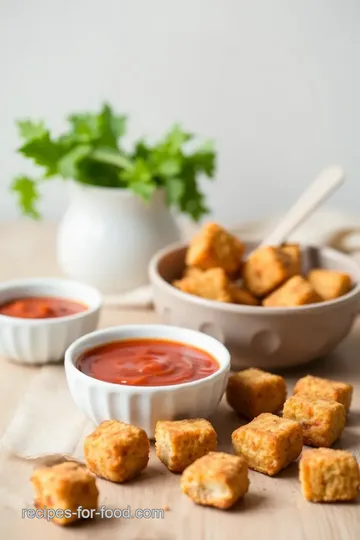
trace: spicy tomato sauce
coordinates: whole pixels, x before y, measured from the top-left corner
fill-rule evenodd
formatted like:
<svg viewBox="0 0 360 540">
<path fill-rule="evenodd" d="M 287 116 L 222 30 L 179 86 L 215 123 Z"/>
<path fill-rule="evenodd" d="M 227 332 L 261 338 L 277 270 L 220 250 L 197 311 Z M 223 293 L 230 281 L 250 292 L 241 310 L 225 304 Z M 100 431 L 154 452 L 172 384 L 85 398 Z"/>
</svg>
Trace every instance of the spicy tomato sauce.
<svg viewBox="0 0 360 540">
<path fill-rule="evenodd" d="M 0 305 L 0 315 L 4 315 L 12 317 L 32 319 L 57 318 L 76 314 L 84 311 L 89 308 L 87 306 L 78 302 L 64 298 L 52 297 L 25 297 L 12 300 Z"/>
<path fill-rule="evenodd" d="M 219 364 L 211 355 L 199 349 L 182 343 L 158 339 L 130 339 L 132 340 L 117 341 L 105 344 L 86 351 L 80 356 L 77 362 L 77 368 L 83 373 L 96 379 L 112 383 L 134 386 L 166 386 L 193 381 L 207 377 L 219 369 Z"/>
</svg>

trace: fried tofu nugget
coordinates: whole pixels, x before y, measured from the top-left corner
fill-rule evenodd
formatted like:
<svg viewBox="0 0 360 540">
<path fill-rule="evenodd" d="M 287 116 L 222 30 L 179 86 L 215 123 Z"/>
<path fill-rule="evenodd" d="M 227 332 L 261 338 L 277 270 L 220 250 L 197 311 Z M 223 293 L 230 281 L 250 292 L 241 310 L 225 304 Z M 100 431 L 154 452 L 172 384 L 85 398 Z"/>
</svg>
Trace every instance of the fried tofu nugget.
<svg viewBox="0 0 360 540">
<path fill-rule="evenodd" d="M 295 421 L 279 417 L 269 413 L 262 413 L 249 423 L 236 429 L 232 435 L 232 441 L 235 454 L 244 456 L 250 468 L 267 475 L 272 476 L 276 474 L 281 470 L 297 459 L 302 450 L 303 444 L 302 429 L 299 423 Z"/>
<path fill-rule="evenodd" d="M 346 415 L 345 409 L 343 405 L 334 400 L 328 399 L 321 399 L 302 394 L 298 394 L 291 397 L 285 402 L 283 410 L 283 417 L 300 423 L 302 427 L 304 444 L 316 447 L 330 447 L 341 435 L 345 427 Z"/>
<path fill-rule="evenodd" d="M 244 249 L 244 244 L 233 235 L 228 232 L 219 225 L 211 222 L 206 224 L 196 236 L 194 237 L 189 246 L 186 257 L 186 265 L 193 266 L 205 270 L 212 268 L 221 268 L 227 273 L 232 275 L 240 270 Z"/>
<path fill-rule="evenodd" d="M 313 288 L 323 300 L 331 300 L 346 294 L 351 289 L 352 283 L 350 275 L 345 273 L 326 269 L 314 269 L 308 273 L 308 279 Z"/>
<path fill-rule="evenodd" d="M 58 525 L 68 525 L 79 519 L 81 516 L 77 511 L 79 506 L 87 510 L 92 510 L 96 511 L 98 503 L 98 497 L 99 493 L 96 484 L 95 478 L 85 467 L 73 462 L 65 462 L 54 466 L 37 469 L 33 474 L 31 478 L 35 493 L 35 505 L 37 508 L 58 510 L 59 511 L 51 520 Z"/>
<path fill-rule="evenodd" d="M 343 404 L 346 410 L 348 411 L 351 405 L 353 390 L 353 386 L 350 384 L 318 377 L 308 375 L 303 377 L 296 382 L 293 393 L 295 394 L 306 394 L 313 397 L 331 399 Z"/>
<path fill-rule="evenodd" d="M 356 499 L 360 486 L 360 473 L 359 466 L 356 459 L 350 452 L 325 448 L 319 448 L 305 451 L 301 458 L 299 466 L 299 477 L 301 484 L 303 494 L 306 500 L 314 502 L 325 502 L 348 501 Z"/>
<path fill-rule="evenodd" d="M 181 472 L 189 465 L 199 458 L 216 449 L 217 445 L 217 435 L 211 423 L 204 419 L 187 419 L 176 421 L 158 421 L 155 428 L 156 453 L 161 462 L 170 470 L 174 472 Z"/>
<path fill-rule="evenodd" d="M 238 413 L 251 420 L 263 412 L 275 413 L 281 410 L 286 399 L 287 392 L 286 385 L 284 378 L 278 375 L 272 374 L 256 368 L 249 368 L 229 376 L 226 392 L 227 403 Z"/>
<path fill-rule="evenodd" d="M 309 282 L 300 275 L 296 275 L 291 278 L 284 284 L 263 300 L 263 305 L 266 307 L 291 307 L 320 302 L 322 300 L 315 291 Z"/>
<path fill-rule="evenodd" d="M 293 275 L 293 262 L 291 256 L 283 251 L 281 247 L 264 246 L 257 249 L 251 254 L 244 265 L 243 273 L 244 285 L 253 295 L 260 298 L 267 295 Z"/>
<path fill-rule="evenodd" d="M 150 444 L 145 431 L 135 426 L 127 424 L 123 422 L 114 420 L 108 420 L 99 424 L 93 433 L 87 436 L 84 442 L 84 455 L 86 464 L 89 470 L 98 476 L 114 482 L 123 482 L 132 478 L 140 473 L 147 466 L 149 458 Z"/>
<path fill-rule="evenodd" d="M 259 300 L 250 293 L 246 288 L 235 283 L 231 283 L 229 286 L 229 290 L 232 302 L 236 304 L 249 305 L 256 306 L 254 305 L 259 305 Z"/>
<path fill-rule="evenodd" d="M 181 478 L 181 489 L 187 495 L 197 504 L 211 506 L 222 509 L 226 509 L 232 506 L 238 499 L 246 494 L 249 488 L 248 469 L 245 459 L 241 456 L 236 456 L 221 452 L 212 452 L 197 460 L 184 471 Z"/>
<path fill-rule="evenodd" d="M 194 278 L 194 279 L 203 275 L 204 275 L 204 271 L 199 269 L 200 268 L 192 267 L 186 267 L 183 274 L 183 278 Z"/>
<path fill-rule="evenodd" d="M 213 268 L 205 271 L 202 271 L 197 269 L 187 270 L 184 277 L 182 279 L 173 281 L 173 285 L 181 291 L 197 296 L 212 300 L 216 300 L 222 302 L 231 302 L 232 299 L 229 288 L 230 282 L 226 272 L 221 268 Z"/>
<path fill-rule="evenodd" d="M 300 245 L 298 244 L 285 244 L 281 246 L 281 250 L 286 254 L 290 256 L 291 260 L 291 267 L 292 265 L 291 273 L 292 275 L 301 274 L 302 263 L 301 256 L 301 252 Z"/>
</svg>

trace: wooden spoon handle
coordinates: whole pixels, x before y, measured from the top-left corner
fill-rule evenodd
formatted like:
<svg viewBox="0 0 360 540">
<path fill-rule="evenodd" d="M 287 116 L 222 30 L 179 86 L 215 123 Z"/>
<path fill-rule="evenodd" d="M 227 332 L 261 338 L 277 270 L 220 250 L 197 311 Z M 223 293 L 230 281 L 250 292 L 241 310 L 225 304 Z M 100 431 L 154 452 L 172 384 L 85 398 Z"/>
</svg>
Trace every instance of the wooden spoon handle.
<svg viewBox="0 0 360 540">
<path fill-rule="evenodd" d="M 281 245 L 294 230 L 308 217 L 312 214 L 319 205 L 344 183 L 345 179 L 344 171 L 339 167 L 334 166 L 325 169 L 320 173 L 306 190 L 305 190 L 297 201 L 268 237 L 261 242 L 261 246 L 270 245 Z"/>
</svg>

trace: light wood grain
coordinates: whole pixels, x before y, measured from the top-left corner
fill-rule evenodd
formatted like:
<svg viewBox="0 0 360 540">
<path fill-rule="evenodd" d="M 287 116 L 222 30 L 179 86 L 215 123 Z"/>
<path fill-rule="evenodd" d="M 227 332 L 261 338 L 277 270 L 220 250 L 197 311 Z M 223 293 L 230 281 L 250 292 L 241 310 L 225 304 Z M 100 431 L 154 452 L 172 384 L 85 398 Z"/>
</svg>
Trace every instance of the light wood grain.
<svg viewBox="0 0 360 540">
<path fill-rule="evenodd" d="M 250 471 L 251 484 L 249 494 L 232 509 L 227 512 L 196 506 L 179 491 L 179 477 L 166 470 L 152 453 L 149 467 L 139 478 L 124 485 L 116 485 L 102 480 L 98 481 L 101 493 L 101 504 L 114 508 L 169 508 L 164 519 L 140 520 L 101 520 L 65 530 L 41 520 L 21 519 L 21 509 L 29 504 L 32 494 L 28 479 L 33 467 L 31 463 L 10 457 L 0 447 L 0 538 L 5 540 L 35 539 L 40 540 L 113 539 L 132 540 L 219 540 L 231 540 L 235 538 L 269 540 L 360 540 L 360 501 L 350 504 L 320 505 L 306 502 L 301 495 L 296 463 L 273 478 Z M 0 226 L 0 280 L 30 275 L 57 275 L 54 244 L 54 225 L 18 223 Z M 351 450 L 360 460 L 360 322 L 358 320 L 352 333 L 331 357 L 316 362 L 304 369 L 291 371 L 285 374 L 290 390 L 298 377 L 309 372 L 350 382 L 355 386 L 354 402 L 344 435 L 336 447 Z M 0 434 L 4 432 L 30 381 L 41 368 L 16 366 L 2 359 L 0 383 Z M 223 402 L 211 420 L 218 432 L 221 450 L 230 451 L 230 433 L 242 422 Z M 106 309 L 101 318 L 101 327 L 126 323 L 140 323 L 157 321 L 152 311 L 122 311 Z M 54 366 L 54 377 L 62 370 L 62 366 Z"/>
</svg>

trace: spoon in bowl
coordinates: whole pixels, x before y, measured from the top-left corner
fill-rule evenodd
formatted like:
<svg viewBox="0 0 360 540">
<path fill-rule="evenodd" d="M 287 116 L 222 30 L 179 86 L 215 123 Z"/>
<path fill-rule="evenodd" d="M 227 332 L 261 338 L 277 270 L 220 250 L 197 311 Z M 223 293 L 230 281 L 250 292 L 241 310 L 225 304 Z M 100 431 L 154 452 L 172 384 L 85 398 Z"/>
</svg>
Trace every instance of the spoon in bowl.
<svg viewBox="0 0 360 540">
<path fill-rule="evenodd" d="M 268 246 L 278 246 L 283 244 L 291 233 L 311 215 L 318 207 L 322 203 L 340 187 L 345 182 L 345 173 L 339 166 L 331 166 L 321 171 L 320 173 L 302 194 L 296 202 L 286 214 L 271 233 L 262 241 L 259 247 Z"/>
</svg>

